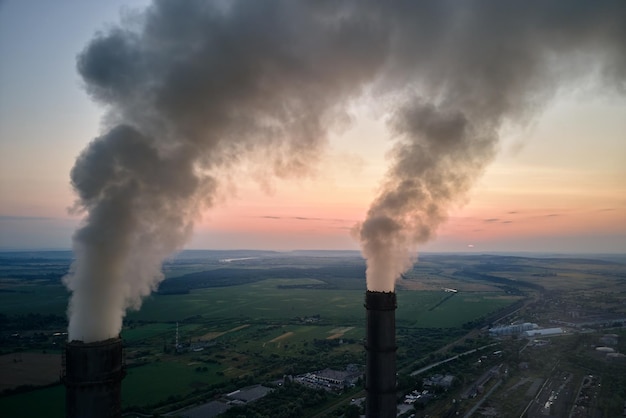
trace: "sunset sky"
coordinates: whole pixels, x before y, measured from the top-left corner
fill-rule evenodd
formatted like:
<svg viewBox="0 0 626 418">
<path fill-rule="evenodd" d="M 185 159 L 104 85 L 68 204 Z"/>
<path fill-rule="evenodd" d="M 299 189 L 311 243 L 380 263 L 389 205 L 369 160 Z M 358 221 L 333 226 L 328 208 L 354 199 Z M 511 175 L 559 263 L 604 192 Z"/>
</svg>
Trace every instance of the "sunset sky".
<svg viewBox="0 0 626 418">
<path fill-rule="evenodd" d="M 589 82 L 563 88 L 538 115 L 521 126 L 508 126 L 502 130 L 498 155 L 461 204 L 454 208 L 435 239 L 420 248 L 425 251 L 486 252 L 497 251 L 615 253 L 626 252 L 626 95 L 598 90 L 590 77 Z M 99 121 L 105 112 L 86 95 L 76 68 L 76 57 L 97 30 L 119 20 L 120 10 L 125 13 L 146 2 L 98 1 L 73 1 L 55 2 L 7 1 L 0 4 L 0 249 L 67 249 L 82 215 L 69 212 L 74 200 L 68 176 L 78 154 L 92 139 L 101 134 Z M 364 218 L 388 165 L 386 155 L 393 141 L 387 131 L 384 117 L 373 112 L 365 101 L 351 107 L 352 120 L 343 131 L 332 135 L 314 172 L 304 178 L 252 180 L 245 166 L 220 189 L 215 206 L 204 211 L 186 248 L 229 249 L 359 249 L 349 230 Z"/>
</svg>

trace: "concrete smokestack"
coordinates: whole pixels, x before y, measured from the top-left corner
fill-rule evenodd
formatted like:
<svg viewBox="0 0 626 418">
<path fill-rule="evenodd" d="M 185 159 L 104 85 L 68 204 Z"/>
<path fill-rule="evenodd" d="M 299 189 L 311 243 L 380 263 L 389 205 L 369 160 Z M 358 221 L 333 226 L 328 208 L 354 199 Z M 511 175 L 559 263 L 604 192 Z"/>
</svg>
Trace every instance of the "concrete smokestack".
<svg viewBox="0 0 626 418">
<path fill-rule="evenodd" d="M 104 341 L 88 343 L 75 340 L 66 344 L 63 360 L 62 380 L 66 387 L 66 418 L 72 418 L 114 418 L 121 417 L 121 382 L 125 374 L 122 343 L 121 338 L 112 338 Z"/>
<path fill-rule="evenodd" d="M 366 378 L 366 418 L 385 418 L 396 417 L 396 356 L 395 329 L 395 311 L 397 307 L 395 292 L 366 291 L 365 304 L 367 315 L 366 347 L 367 355 Z"/>
</svg>

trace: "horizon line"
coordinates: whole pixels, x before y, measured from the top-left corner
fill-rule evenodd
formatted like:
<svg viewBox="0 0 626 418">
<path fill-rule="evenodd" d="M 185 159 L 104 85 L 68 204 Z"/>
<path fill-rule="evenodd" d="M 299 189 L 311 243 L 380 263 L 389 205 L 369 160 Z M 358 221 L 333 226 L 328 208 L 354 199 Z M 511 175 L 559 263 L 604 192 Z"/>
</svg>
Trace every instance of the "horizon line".
<svg viewBox="0 0 626 418">
<path fill-rule="evenodd" d="M 447 254 L 500 255 L 522 254 L 563 255 L 601 255 L 626 256 L 626 252 L 605 252 L 583 251 L 544 251 L 514 250 L 506 251 L 486 250 L 482 251 L 474 249 L 469 249 L 464 251 L 462 250 L 417 251 L 416 255 L 425 254 Z M 361 251 L 357 249 L 301 249 L 279 250 L 265 249 L 243 248 L 217 249 L 216 248 L 186 248 L 172 254 L 174 255 L 189 251 L 231 252 L 240 251 L 278 253 L 311 252 L 325 252 L 329 253 L 336 252 L 348 252 L 361 254 Z M 0 248 L 0 253 L 39 252 L 73 252 L 73 249 L 67 247 L 63 248 L 46 247 L 36 248 L 9 248 Z"/>
</svg>

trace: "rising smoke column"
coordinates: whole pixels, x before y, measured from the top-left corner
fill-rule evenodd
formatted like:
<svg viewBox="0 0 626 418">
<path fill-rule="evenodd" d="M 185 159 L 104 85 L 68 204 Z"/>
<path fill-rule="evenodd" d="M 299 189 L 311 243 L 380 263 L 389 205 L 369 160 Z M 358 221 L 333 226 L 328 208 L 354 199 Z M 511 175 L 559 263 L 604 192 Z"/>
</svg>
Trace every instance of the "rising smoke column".
<svg viewBox="0 0 626 418">
<path fill-rule="evenodd" d="M 143 13 L 131 15 L 125 23 L 98 34 L 78 57 L 78 70 L 90 95 L 109 110 L 104 121 L 107 130 L 80 154 L 70 176 L 78 198 L 74 208 L 87 214 L 74 236 L 75 261 L 65 282 L 72 293 L 69 309 L 69 339 L 90 342 L 118 336 L 127 308 L 139 309 L 142 299 L 162 281 L 162 260 L 185 245 L 201 208 L 210 206 L 223 178 L 246 157 L 259 156 L 268 175 L 289 176 L 305 174 L 318 157 L 328 129 L 346 119 L 345 103 L 376 75 L 386 50 L 386 32 L 367 10 L 360 11 L 351 5 L 316 4 L 275 1 L 248 2 L 156 1 Z"/>
<path fill-rule="evenodd" d="M 129 15 L 122 23 L 96 35 L 78 58 L 78 68 L 90 96 L 107 108 L 103 132 L 79 155 L 70 177 L 78 198 L 74 209 L 85 212 L 84 222 L 74 235 L 76 260 L 64 282 L 71 291 L 69 338 L 90 342 L 117 336 L 126 308 L 137 308 L 162 279 L 161 264 L 164 258 L 183 247 L 201 210 L 211 204 L 223 181 L 243 161 L 254 161 L 270 175 L 285 177 L 305 174 L 318 159 L 328 131 L 347 119 L 348 103 L 367 97 L 383 106 L 396 141 L 388 174 L 358 233 L 368 265 L 368 289 L 393 290 L 395 278 L 411 264 L 416 245 L 432 237 L 438 225 L 445 220 L 449 206 L 457 202 L 494 154 L 501 124 L 525 121 L 566 82 L 594 70 L 603 85 L 624 89 L 625 57 L 624 1 L 486 2 L 358 2 L 261 0 L 252 2 L 155 1 L 145 12 Z"/>
<path fill-rule="evenodd" d="M 414 100 L 399 110 L 390 124 L 392 128 L 401 138 L 392 151 L 394 163 L 388 172 L 380 194 L 371 205 L 365 221 L 359 227 L 363 253 L 367 261 L 367 290 L 378 291 L 393 291 L 396 278 L 412 265 L 417 244 L 426 242 L 432 238 L 438 226 L 446 220 L 447 209 L 469 189 L 473 180 L 493 154 L 496 136 L 493 131 L 472 126 L 467 117 L 459 112 L 446 112 L 431 104 Z"/>
<path fill-rule="evenodd" d="M 388 70 L 382 77 L 381 90 L 395 93 L 388 120 L 390 130 L 397 140 L 391 152 L 391 162 L 378 195 L 369 208 L 366 220 L 355 227 L 367 265 L 367 288 L 374 291 L 393 291 L 396 279 L 415 262 L 417 246 L 433 238 L 437 229 L 446 219 L 451 206 L 461 203 L 466 193 L 496 152 L 500 129 L 506 124 L 522 125 L 540 111 L 547 101 L 562 89 L 571 88 L 573 82 L 593 79 L 599 86 L 624 93 L 626 85 L 626 45 L 622 40 L 626 34 L 626 3 L 615 1 L 600 2 L 490 2 L 486 1 L 444 2 L 404 2 L 391 13 L 396 24 Z"/>
</svg>

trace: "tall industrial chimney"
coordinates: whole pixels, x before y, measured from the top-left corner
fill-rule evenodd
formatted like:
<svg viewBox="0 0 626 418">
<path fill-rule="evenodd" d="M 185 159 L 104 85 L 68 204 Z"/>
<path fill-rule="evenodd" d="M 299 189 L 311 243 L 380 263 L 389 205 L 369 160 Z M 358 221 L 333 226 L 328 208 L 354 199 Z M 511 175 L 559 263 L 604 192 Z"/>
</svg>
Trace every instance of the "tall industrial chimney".
<svg viewBox="0 0 626 418">
<path fill-rule="evenodd" d="M 63 360 L 62 380 L 66 387 L 66 418 L 116 418 L 121 417 L 121 382 L 125 374 L 122 343 L 121 338 L 112 338 L 104 341 L 88 343 L 75 340 L 66 344 Z"/>
<path fill-rule="evenodd" d="M 397 306 L 395 292 L 386 292 L 366 291 L 365 303 L 367 318 L 366 344 L 367 360 L 365 385 L 367 394 L 366 401 L 366 418 L 389 418 L 396 417 L 396 357 L 395 330 L 395 310 Z"/>
</svg>

